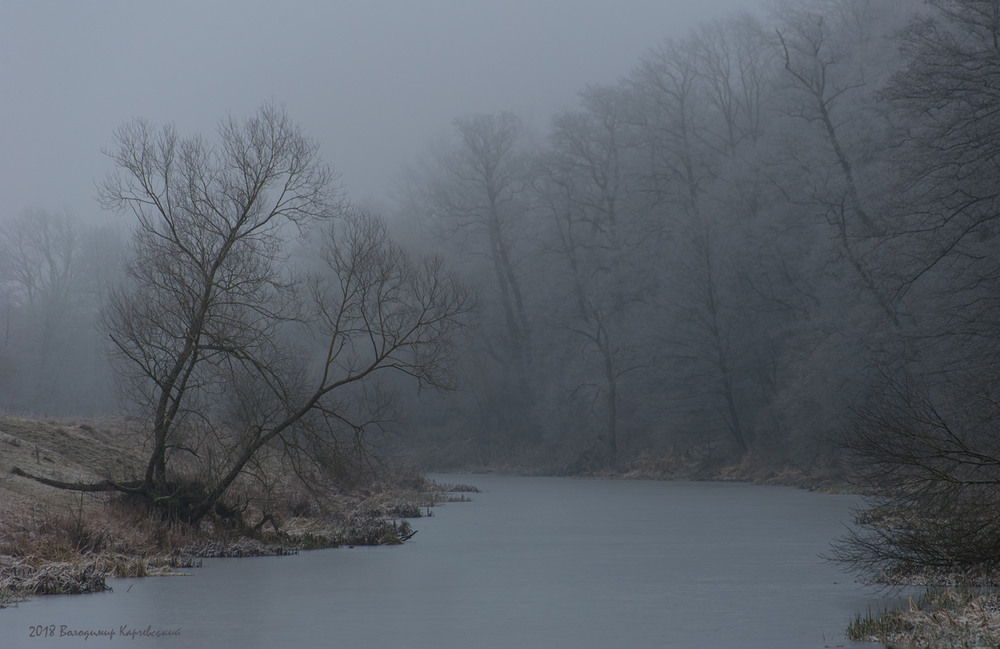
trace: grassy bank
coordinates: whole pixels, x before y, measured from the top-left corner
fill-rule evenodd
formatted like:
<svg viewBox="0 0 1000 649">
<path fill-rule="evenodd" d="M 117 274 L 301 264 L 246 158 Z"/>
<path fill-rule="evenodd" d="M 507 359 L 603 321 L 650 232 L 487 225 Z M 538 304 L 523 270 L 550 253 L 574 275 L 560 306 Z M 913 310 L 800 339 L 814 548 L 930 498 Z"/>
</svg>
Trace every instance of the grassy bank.
<svg viewBox="0 0 1000 649">
<path fill-rule="evenodd" d="M 274 555 L 325 547 L 402 543 L 414 533 L 406 519 L 430 513 L 428 508 L 449 497 L 416 473 L 394 471 L 394 477 L 356 476 L 347 487 L 328 484 L 307 488 L 293 480 L 269 485 L 265 494 L 248 486 L 236 495 L 242 514 L 238 521 L 207 518 L 194 525 L 167 519 L 118 494 L 88 494 L 59 490 L 10 473 L 15 465 L 38 475 L 68 481 L 91 481 L 127 473 L 140 464 L 141 450 L 127 422 L 112 419 L 96 421 L 38 420 L 0 416 L 0 608 L 32 595 L 95 592 L 107 589 L 107 578 L 163 575 L 195 566 L 204 557 Z"/>
<path fill-rule="evenodd" d="M 0 608 L 34 595 L 87 593 L 107 590 L 107 578 L 177 574 L 197 567 L 203 557 L 276 555 L 326 547 L 403 543 L 413 532 L 406 519 L 429 514 L 435 504 L 456 498 L 412 472 L 395 472 L 392 480 L 371 475 L 309 492 L 293 481 L 272 485 L 265 494 L 246 488 L 237 493 L 243 512 L 241 524 L 209 517 L 193 525 L 151 514 L 145 507 L 120 496 L 62 491 L 10 473 L 15 465 L 34 474 L 70 482 L 99 480 L 110 475 L 128 475 L 141 465 L 142 449 L 127 422 L 112 419 L 95 421 L 38 420 L 0 416 Z M 851 639 L 881 642 L 892 647 L 1000 647 L 1000 599 L 988 578 L 950 575 L 916 575 L 907 585 L 929 585 L 927 595 L 896 611 L 858 617 L 847 631 Z M 733 480 L 835 491 L 849 488 L 849 481 L 834 462 L 818 462 L 811 468 L 783 467 L 765 458 L 747 456 L 737 461 L 703 462 L 704 458 L 669 454 L 661 457 L 643 456 L 617 470 L 595 469 L 576 472 L 587 477 L 704 480 Z M 510 466 L 506 472 L 525 473 L 524 466 Z M 498 470 L 497 466 L 468 468 Z"/>
<path fill-rule="evenodd" d="M 458 470 L 468 473 L 492 473 L 537 476 L 557 476 L 591 478 L 699 481 L 733 481 L 767 485 L 791 486 L 811 490 L 837 492 L 853 492 L 849 472 L 837 456 L 831 455 L 816 456 L 807 462 L 752 452 L 741 455 L 715 454 L 693 448 L 683 452 L 671 450 L 657 452 L 647 451 L 611 466 L 595 453 L 582 453 L 571 461 L 555 461 L 537 453 L 504 461 L 495 460 L 488 463 L 461 461 L 450 464 L 440 459 L 421 457 L 414 458 L 414 462 L 428 463 L 443 470 Z"/>
<path fill-rule="evenodd" d="M 1000 598 L 995 591 L 970 590 L 962 587 L 935 587 L 927 590 L 924 596 L 916 600 L 911 599 L 906 607 L 876 615 L 860 616 L 848 627 L 847 634 L 850 640 L 880 642 L 889 647 L 903 649 L 917 648 L 926 649 L 975 649 L 989 647 L 1000 647 Z"/>
</svg>

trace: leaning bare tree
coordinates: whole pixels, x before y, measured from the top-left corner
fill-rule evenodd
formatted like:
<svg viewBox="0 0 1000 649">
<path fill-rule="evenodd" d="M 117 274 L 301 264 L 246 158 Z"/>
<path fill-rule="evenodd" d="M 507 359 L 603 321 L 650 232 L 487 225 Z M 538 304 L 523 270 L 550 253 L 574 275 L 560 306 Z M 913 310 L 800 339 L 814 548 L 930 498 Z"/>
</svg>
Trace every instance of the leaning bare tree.
<svg viewBox="0 0 1000 649">
<path fill-rule="evenodd" d="M 318 156 L 317 145 L 299 131 L 282 110 L 266 105 L 248 120 L 223 120 L 215 144 L 200 137 L 180 138 L 171 126 L 157 130 L 141 120 L 125 125 L 115 135 L 115 147 L 109 154 L 118 168 L 102 185 L 102 204 L 134 216 L 133 255 L 127 269 L 128 281 L 110 298 L 104 317 L 126 394 L 148 422 L 147 463 L 139 475 L 87 485 L 35 478 L 57 487 L 127 492 L 193 522 L 212 512 L 244 473 L 261 470 L 264 454 L 279 453 L 294 464 L 335 461 L 338 437 L 345 429 L 360 438 L 367 424 L 377 422 L 385 405 L 376 380 L 385 372 L 403 372 L 430 386 L 445 386 L 452 338 L 470 304 L 464 291 L 437 259 L 411 261 L 390 239 L 378 218 L 343 205 L 333 187 L 334 177 Z M 289 270 L 287 246 L 291 236 L 320 232 L 325 237 L 320 273 L 298 276 Z"/>
</svg>

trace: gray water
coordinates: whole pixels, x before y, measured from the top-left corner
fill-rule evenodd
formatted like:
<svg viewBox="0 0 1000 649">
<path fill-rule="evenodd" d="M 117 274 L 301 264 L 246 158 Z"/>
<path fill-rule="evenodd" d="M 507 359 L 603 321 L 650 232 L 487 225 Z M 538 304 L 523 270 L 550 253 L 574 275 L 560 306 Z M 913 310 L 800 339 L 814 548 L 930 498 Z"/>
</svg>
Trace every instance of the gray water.
<svg viewBox="0 0 1000 649">
<path fill-rule="evenodd" d="M 367 648 L 713 648 L 805 649 L 851 645 L 842 632 L 855 615 L 882 606 L 880 599 L 820 556 L 849 519 L 856 497 L 741 484 L 585 480 L 483 476 L 441 476 L 439 480 L 476 484 L 481 490 L 469 503 L 450 503 L 413 522 L 419 533 L 405 546 L 322 550 L 286 557 L 208 560 L 190 576 L 110 580 L 114 593 L 37 598 L 0 612 L 0 648 L 100 647 Z M 122 626 L 129 630 L 170 633 L 164 637 L 121 636 Z M 90 631 L 116 634 L 112 638 L 63 635 Z"/>
</svg>

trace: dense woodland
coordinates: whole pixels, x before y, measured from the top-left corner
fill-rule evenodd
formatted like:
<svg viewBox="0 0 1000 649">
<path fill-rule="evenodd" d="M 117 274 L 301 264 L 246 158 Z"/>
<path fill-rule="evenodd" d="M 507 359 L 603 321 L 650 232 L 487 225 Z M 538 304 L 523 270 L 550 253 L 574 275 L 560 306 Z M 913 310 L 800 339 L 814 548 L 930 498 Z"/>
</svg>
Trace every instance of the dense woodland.
<svg viewBox="0 0 1000 649">
<path fill-rule="evenodd" d="M 381 422 L 394 445 L 430 466 L 534 466 L 559 471 L 625 469 L 643 462 L 721 462 L 751 456 L 776 464 L 810 465 L 831 461 L 847 433 L 864 453 L 895 412 L 904 427 L 915 402 L 928 405 L 955 444 L 944 449 L 997 458 L 982 447 L 996 407 L 1000 189 L 1000 7 L 994 0 L 816 0 L 782 3 L 765 14 L 733 16 L 655 46 L 617 83 L 582 88 L 576 105 L 536 125 L 508 112 L 462 116 L 388 190 L 390 231 L 410 251 L 440 254 L 478 298 L 465 337 L 454 350 L 454 391 L 430 392 L 393 378 L 383 388 L 397 393 L 396 407 Z M 102 314 L 135 248 L 123 216 L 102 225 L 43 207 L 0 219 L 0 412 L 94 416 L 121 411 Z"/>
</svg>

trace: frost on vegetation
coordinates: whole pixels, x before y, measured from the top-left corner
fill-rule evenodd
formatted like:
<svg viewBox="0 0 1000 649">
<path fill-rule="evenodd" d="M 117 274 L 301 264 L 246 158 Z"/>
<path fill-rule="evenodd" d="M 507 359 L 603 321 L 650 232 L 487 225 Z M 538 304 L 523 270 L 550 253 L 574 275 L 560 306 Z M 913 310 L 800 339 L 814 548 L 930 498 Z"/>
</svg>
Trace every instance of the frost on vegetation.
<svg viewBox="0 0 1000 649">
<path fill-rule="evenodd" d="M 929 649 L 977 649 L 981 647 L 1000 647 L 1000 596 L 996 593 L 976 593 L 971 591 L 950 588 L 929 594 L 917 601 L 911 600 L 905 609 L 889 611 L 877 617 L 858 618 L 848 629 L 848 638 L 858 641 L 881 642 L 891 647 L 917 647 Z"/>
</svg>

